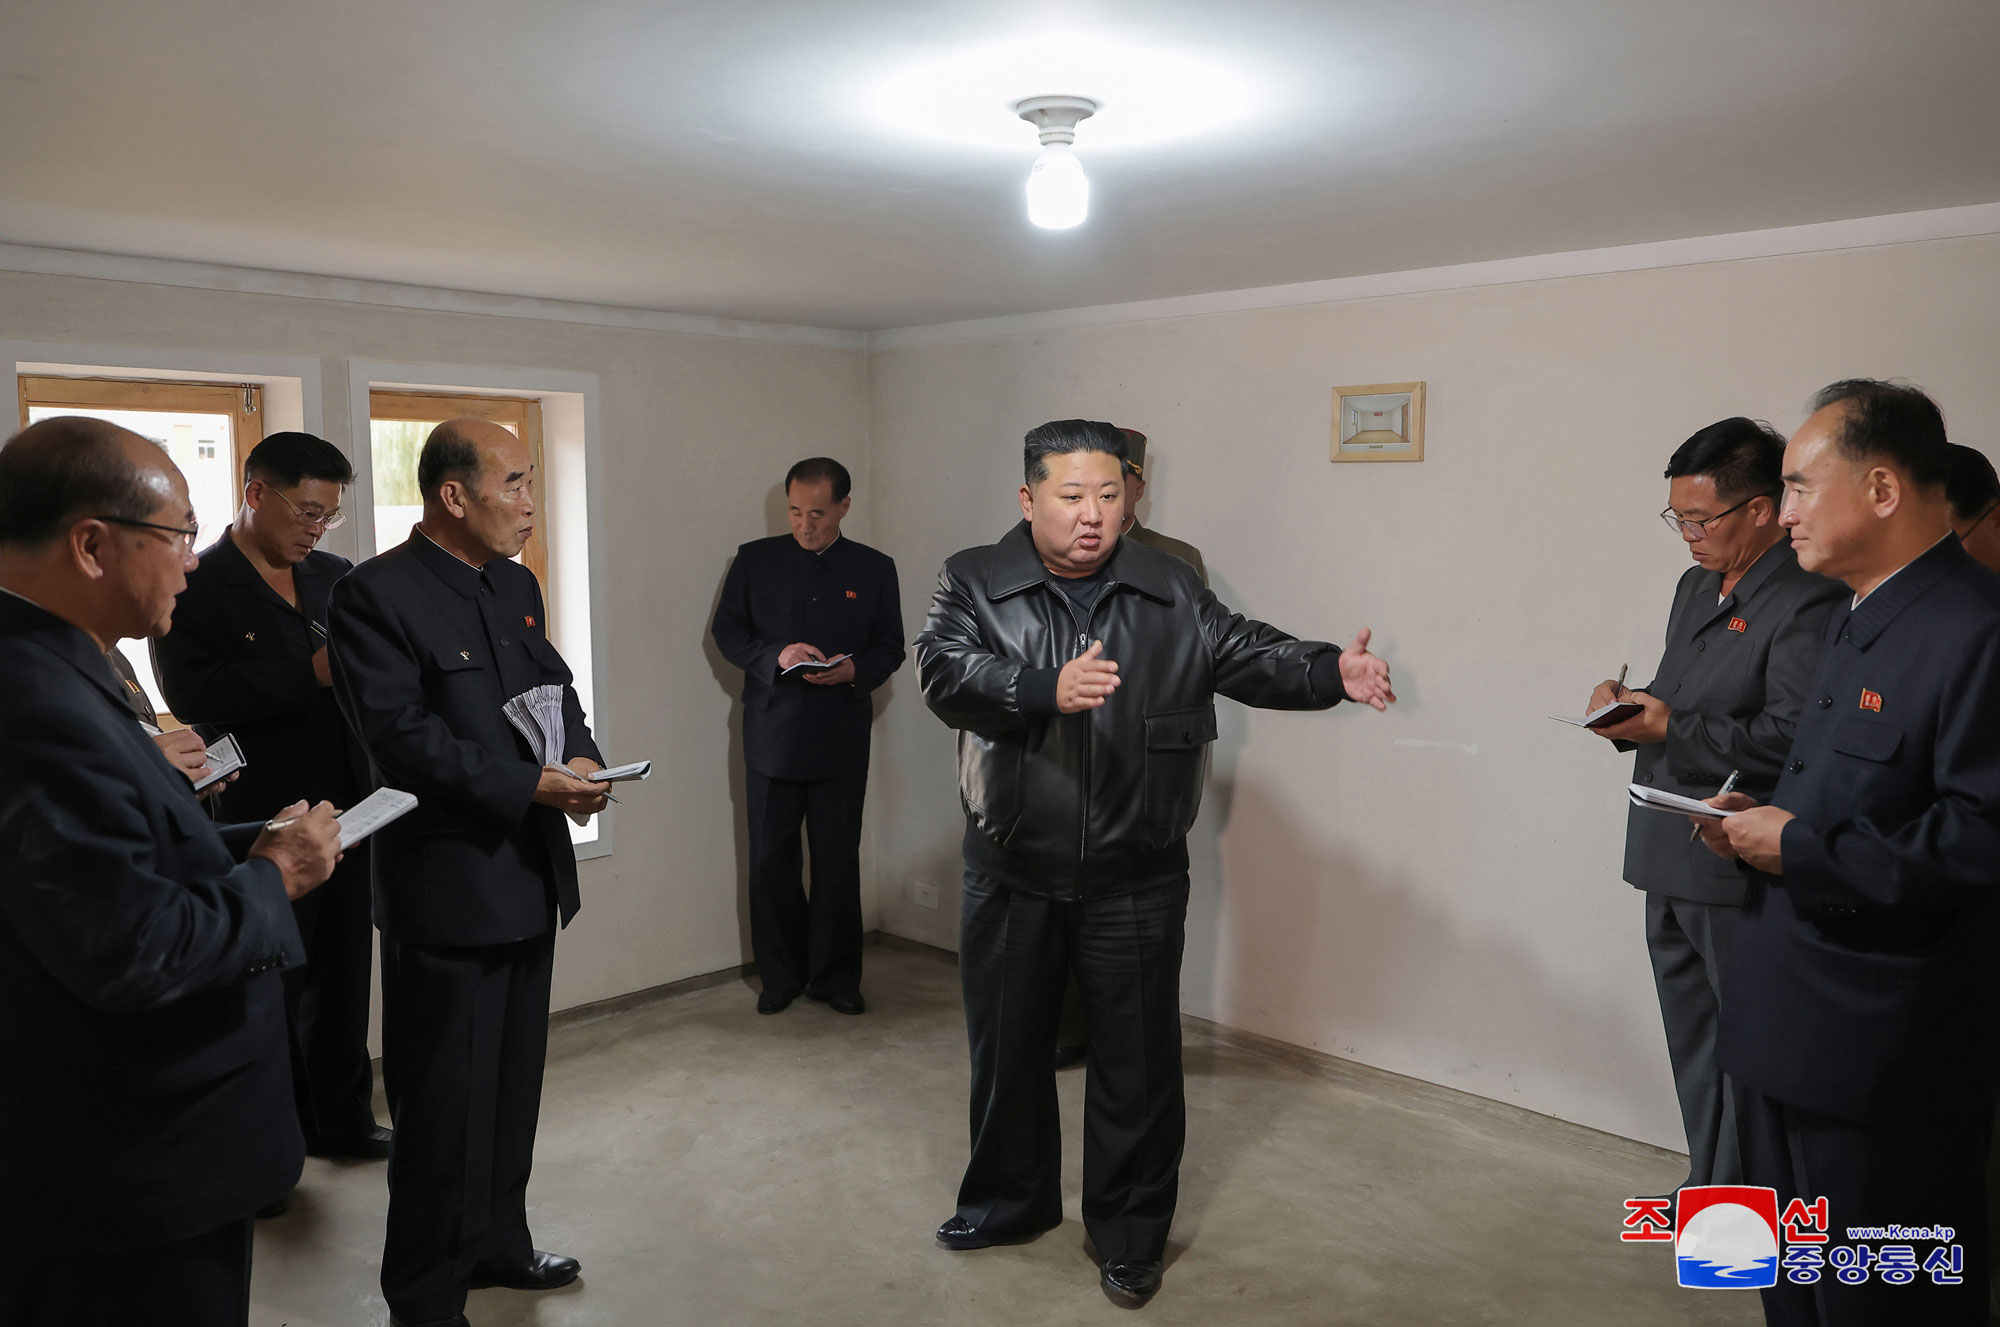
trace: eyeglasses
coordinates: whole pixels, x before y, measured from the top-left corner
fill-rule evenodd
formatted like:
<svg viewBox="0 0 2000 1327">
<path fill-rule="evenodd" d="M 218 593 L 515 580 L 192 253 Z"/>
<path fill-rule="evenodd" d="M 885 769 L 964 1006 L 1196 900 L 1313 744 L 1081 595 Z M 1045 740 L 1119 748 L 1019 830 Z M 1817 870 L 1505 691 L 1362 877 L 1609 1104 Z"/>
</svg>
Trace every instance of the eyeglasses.
<svg viewBox="0 0 2000 1327">
<path fill-rule="evenodd" d="M 1746 506 L 1759 495 L 1754 495 L 1714 516 L 1700 520 L 1684 519 L 1670 507 L 1659 513 L 1660 517 L 1670 529 L 1685 537 L 1699 540 L 1707 537 L 1707 528 L 1728 515 Z"/>
<path fill-rule="evenodd" d="M 194 550 L 199 531 L 199 526 L 181 527 L 109 515 L 101 515 L 89 518 L 130 527 L 154 529 L 168 532 L 177 536 L 185 551 L 190 553 Z"/>
<path fill-rule="evenodd" d="M 267 490 L 280 498 L 298 519 L 304 524 L 310 526 L 318 526 L 323 533 L 337 528 L 345 521 L 345 514 L 339 506 L 325 512 L 309 512 L 301 508 L 279 490 L 266 484 Z"/>
</svg>

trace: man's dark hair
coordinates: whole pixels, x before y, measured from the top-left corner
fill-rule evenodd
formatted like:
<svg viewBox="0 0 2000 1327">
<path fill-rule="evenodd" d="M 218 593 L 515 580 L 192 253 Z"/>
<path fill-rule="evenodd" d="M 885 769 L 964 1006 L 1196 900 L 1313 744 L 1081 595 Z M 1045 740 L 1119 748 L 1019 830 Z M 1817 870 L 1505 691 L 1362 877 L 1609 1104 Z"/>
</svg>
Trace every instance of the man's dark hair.
<svg viewBox="0 0 2000 1327">
<path fill-rule="evenodd" d="M 1127 443 L 1120 430 L 1105 421 L 1062 420 L 1049 422 L 1028 431 L 1024 439 L 1024 477 L 1029 486 L 1041 482 L 1048 477 L 1047 457 L 1054 455 L 1094 452 L 1114 456 L 1120 463 L 1121 474 L 1129 458 Z"/>
<path fill-rule="evenodd" d="M 1770 425 L 1743 417 L 1732 417 L 1707 426 L 1690 436 L 1673 454 L 1663 476 L 1669 479 L 1686 476 L 1708 476 L 1713 480 L 1718 499 L 1731 506 L 1759 495 L 1770 497 L 1775 505 L 1782 499 L 1782 463 L 1785 441 Z"/>
<path fill-rule="evenodd" d="M 287 431 L 268 435 L 252 449 L 244 464 L 245 479 L 257 479 L 280 488 L 288 488 L 311 478 L 347 486 L 354 481 L 354 473 L 348 458 L 328 441 L 305 432 Z"/>
<path fill-rule="evenodd" d="M 127 520 L 146 520 L 154 514 L 165 496 L 122 446 L 131 431 L 107 422 L 83 416 L 59 416 L 29 425 L 0 447 L 0 545 L 35 547 L 59 536 L 84 517 L 111 517 Z"/>
<path fill-rule="evenodd" d="M 1946 484 L 1946 492 L 1954 521 L 1966 521 L 1983 514 L 2000 499 L 2000 479 L 1991 460 L 1981 450 L 1953 443 L 1950 447 L 1950 469 Z"/>
<path fill-rule="evenodd" d="M 810 484 L 825 481 L 831 484 L 833 501 L 837 503 L 847 498 L 851 491 L 851 477 L 846 467 L 838 461 L 828 457 L 810 457 L 797 462 L 788 471 L 785 478 L 785 487 L 787 494 L 794 483 L 802 482 Z"/>
<path fill-rule="evenodd" d="M 426 500 L 436 494 L 444 482 L 456 481 L 469 487 L 477 487 L 481 469 L 481 462 L 477 446 L 454 426 L 455 421 L 445 421 L 432 430 L 421 449 L 418 462 L 418 490 Z"/>
<path fill-rule="evenodd" d="M 1921 486 L 1945 485 L 1951 468 L 1944 422 L 1939 408 L 1924 392 L 1907 384 L 1867 379 L 1850 379 L 1836 382 L 1822 389 L 1811 401 L 1814 412 L 1835 405 L 1845 405 L 1845 421 L 1835 440 L 1843 454 L 1857 465 L 1882 458 L 1902 467 Z"/>
</svg>

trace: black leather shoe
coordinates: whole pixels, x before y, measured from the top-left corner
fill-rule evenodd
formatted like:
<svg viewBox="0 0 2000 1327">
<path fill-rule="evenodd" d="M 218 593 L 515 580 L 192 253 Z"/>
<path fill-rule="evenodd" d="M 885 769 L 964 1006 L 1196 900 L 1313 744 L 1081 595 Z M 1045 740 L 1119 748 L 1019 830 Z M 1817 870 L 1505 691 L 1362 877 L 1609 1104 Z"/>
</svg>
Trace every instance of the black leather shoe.
<svg viewBox="0 0 2000 1327">
<path fill-rule="evenodd" d="M 775 1014 L 782 1011 L 791 1005 L 796 998 L 797 992 L 789 993 L 766 989 L 760 992 L 757 1001 L 757 1013 L 766 1015 Z"/>
<path fill-rule="evenodd" d="M 391 1327 L 471 1327 L 463 1313 L 447 1319 L 413 1320 L 401 1318 L 392 1314 L 389 1319 Z"/>
<path fill-rule="evenodd" d="M 359 1133 L 320 1143 L 308 1149 L 310 1155 L 325 1158 L 367 1160 L 383 1160 L 389 1157 L 393 1140 L 393 1131 L 379 1125 L 371 1125 Z"/>
<path fill-rule="evenodd" d="M 1163 1265 L 1160 1261 L 1123 1261 L 1104 1263 L 1101 1273 L 1101 1284 L 1105 1292 L 1113 1301 L 1129 1307 L 1137 1307 L 1148 1301 L 1161 1288 Z"/>
<path fill-rule="evenodd" d="M 503 1268 L 489 1267 L 476 1268 L 468 1282 L 470 1289 L 500 1287 L 525 1290 L 547 1290 L 570 1284 L 580 1275 L 580 1262 L 574 1258 L 535 1249 L 526 1264 Z"/>
<path fill-rule="evenodd" d="M 936 1239 L 941 1246 L 952 1251 L 968 1251 L 1003 1245 L 1026 1243 L 1055 1227 L 1047 1227 L 1018 1234 L 996 1235 L 973 1225 L 960 1216 L 954 1215 L 936 1230 Z"/>
<path fill-rule="evenodd" d="M 807 993 L 809 998 L 845 1015 L 859 1015 L 866 1011 L 865 1000 L 859 991 L 844 994 L 824 995 L 809 991 Z"/>
</svg>

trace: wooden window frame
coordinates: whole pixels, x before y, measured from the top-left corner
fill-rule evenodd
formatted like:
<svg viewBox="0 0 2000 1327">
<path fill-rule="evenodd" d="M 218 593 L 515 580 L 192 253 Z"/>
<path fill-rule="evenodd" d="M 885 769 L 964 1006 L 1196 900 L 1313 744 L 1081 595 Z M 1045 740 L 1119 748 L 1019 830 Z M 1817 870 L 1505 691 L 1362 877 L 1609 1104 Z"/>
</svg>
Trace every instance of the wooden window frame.
<svg viewBox="0 0 2000 1327">
<path fill-rule="evenodd" d="M 369 419 L 391 421 L 424 421 L 471 417 L 514 427 L 529 448 L 537 489 L 537 516 L 530 539 L 521 554 L 522 563 L 532 571 L 542 585 L 549 615 L 553 618 L 557 611 L 549 586 L 547 521 L 550 509 L 545 499 L 550 475 L 544 462 L 541 400 L 533 397 L 489 396 L 458 392 L 429 392 L 389 389 L 369 390 Z"/>
<path fill-rule="evenodd" d="M 17 375 L 20 425 L 26 427 L 31 407 L 220 414 L 230 417 L 234 491 L 241 500 L 244 460 L 263 436 L 263 394 L 260 385 L 223 382 L 30 375 Z"/>
</svg>

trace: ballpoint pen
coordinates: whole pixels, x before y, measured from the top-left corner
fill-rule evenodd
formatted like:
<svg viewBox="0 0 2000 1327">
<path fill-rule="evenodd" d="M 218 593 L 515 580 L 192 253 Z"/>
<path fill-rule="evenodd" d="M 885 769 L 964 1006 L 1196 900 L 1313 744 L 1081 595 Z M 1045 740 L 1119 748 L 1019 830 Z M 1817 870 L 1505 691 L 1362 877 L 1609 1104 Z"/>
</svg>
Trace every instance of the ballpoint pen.
<svg viewBox="0 0 2000 1327">
<path fill-rule="evenodd" d="M 1629 668 L 1629 663 L 1622 664 L 1614 688 L 1614 694 L 1625 691 L 1625 683 Z"/>
<path fill-rule="evenodd" d="M 1740 776 L 1740 770 L 1732 770 L 1727 778 L 1715 796 L 1719 798 L 1728 794 L 1733 791 Z M 1697 824 L 1691 827 L 1690 842 L 1698 837 L 1700 832 L 1700 826 Z"/>
</svg>

